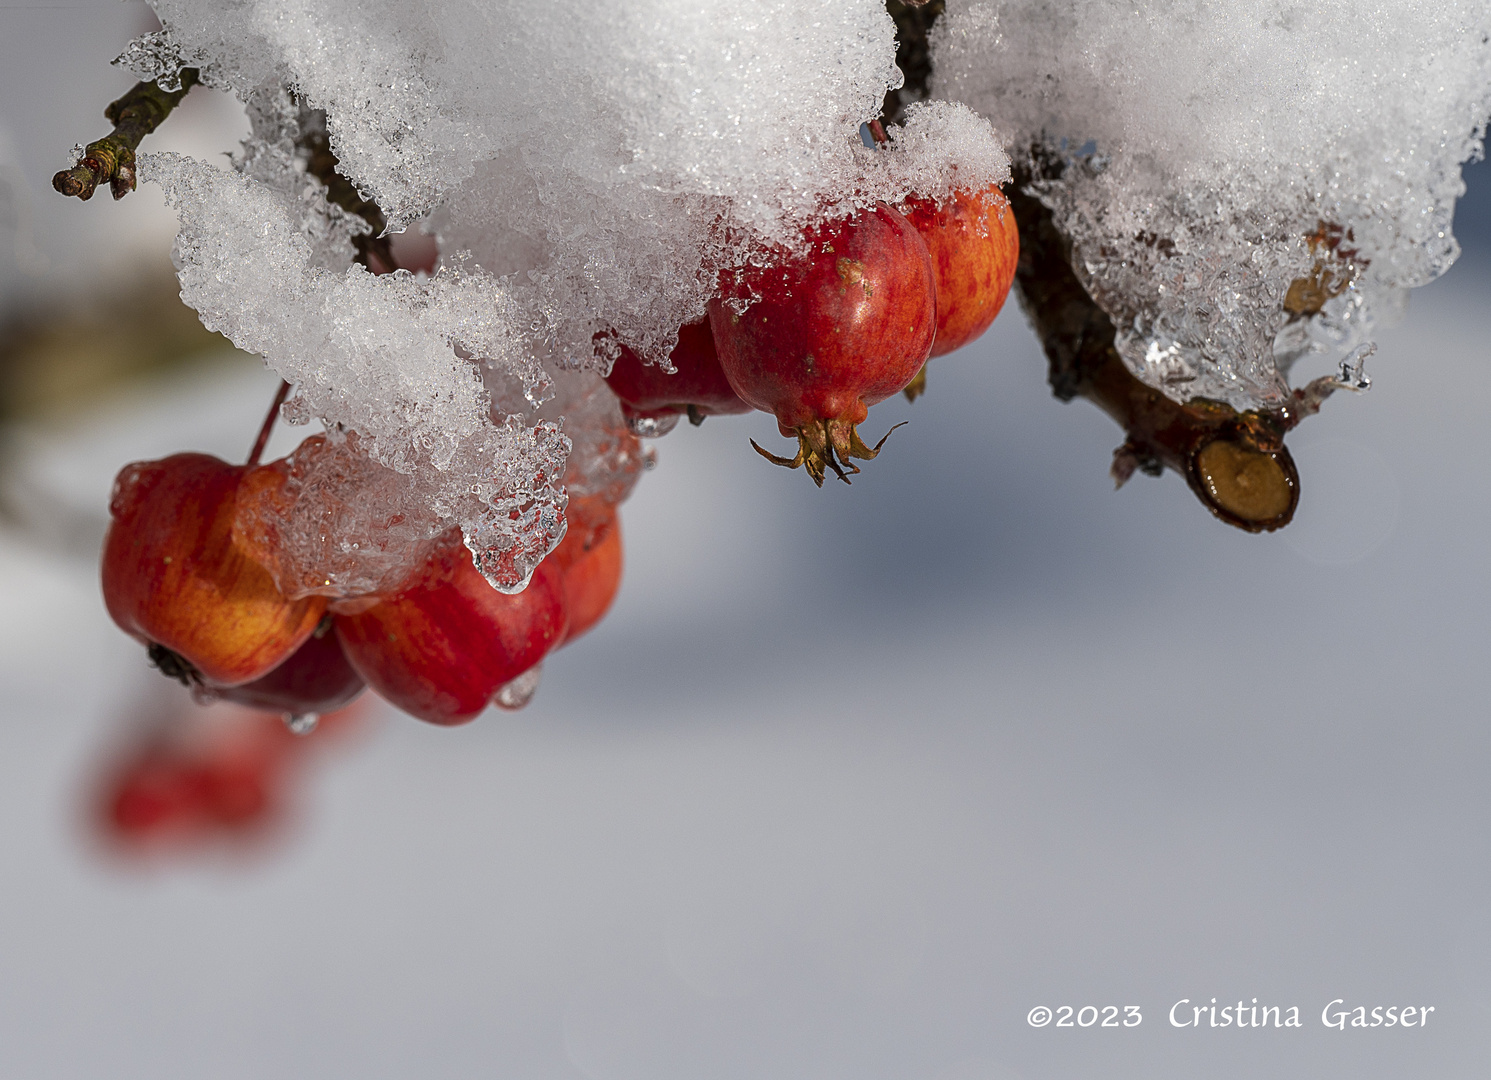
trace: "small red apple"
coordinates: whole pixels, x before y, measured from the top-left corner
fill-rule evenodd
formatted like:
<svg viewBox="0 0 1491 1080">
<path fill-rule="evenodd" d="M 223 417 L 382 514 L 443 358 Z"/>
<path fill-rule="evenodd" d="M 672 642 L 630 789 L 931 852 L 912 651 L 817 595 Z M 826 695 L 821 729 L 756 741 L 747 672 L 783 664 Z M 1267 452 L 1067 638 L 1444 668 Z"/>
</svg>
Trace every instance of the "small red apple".
<svg viewBox="0 0 1491 1080">
<path fill-rule="evenodd" d="M 708 319 L 704 319 L 679 328 L 677 344 L 669 357 L 676 371 L 672 375 L 655 365 L 645 364 L 624 344 L 606 381 L 622 403 L 623 413 L 630 419 L 655 419 L 684 414 L 697 426 L 706 416 L 746 413 L 751 409 L 732 389 L 720 365 Z"/>
<path fill-rule="evenodd" d="M 572 497 L 567 512 L 569 527 L 564 539 L 548 558 L 561 570 L 569 627 L 562 644 L 575 640 L 599 622 L 611 605 L 619 589 L 623 564 L 623 549 L 619 517 L 616 508 L 598 499 L 587 499 Z"/>
<path fill-rule="evenodd" d="M 883 204 L 809 231 L 806 252 L 781 259 L 774 266 L 740 270 L 708 308 L 721 367 L 738 396 L 755 408 L 775 413 L 782 435 L 799 440 L 797 455 L 789 460 L 755 448 L 775 463 L 794 468 L 802 464 L 820 487 L 827 469 L 847 481 L 845 471 L 858 472 L 850 458 L 873 459 L 880 449 L 867 447 L 856 433 L 870 406 L 900 391 L 917 374 L 932 348 L 936 325 L 936 291 L 930 256 L 920 234 L 897 212 Z"/>
<path fill-rule="evenodd" d="M 979 193 L 956 191 L 950 199 L 940 201 L 918 196 L 909 197 L 900 210 L 927 243 L 936 281 L 937 309 L 937 332 L 931 355 L 939 356 L 956 350 L 981 335 L 997 316 L 1010 290 L 1018 260 L 1019 240 L 1014 214 L 1006 198 L 996 186 Z"/>
<path fill-rule="evenodd" d="M 211 696 L 252 708 L 300 717 L 318 717 L 345 707 L 362 693 L 367 685 L 349 663 L 328 615 L 298 650 L 269 673 L 249 683 L 229 688 L 206 687 Z"/>
<path fill-rule="evenodd" d="M 325 612 L 326 600 L 318 596 L 290 602 L 279 592 L 268 572 L 233 540 L 236 492 L 245 469 L 204 454 L 183 453 L 157 461 L 127 465 L 116 479 L 110 506 L 111 518 L 102 560 L 103 590 L 109 613 L 120 627 L 152 648 L 152 656 L 166 668 L 182 659 L 204 679 L 223 688 L 241 685 L 264 676 L 291 656 L 311 635 Z M 172 672 L 187 677 L 191 669 Z"/>
<path fill-rule="evenodd" d="M 335 627 L 350 664 L 377 693 L 399 708 L 433 724 L 451 725 L 469 722 L 485 709 L 500 687 L 535 665 L 564 638 L 567 626 L 562 573 L 549 559 L 540 564 L 525 591 L 511 596 L 499 592 L 476 570 L 458 532 L 453 532 L 440 544 L 421 570 L 398 591 L 352 613 L 336 615 Z"/>
</svg>

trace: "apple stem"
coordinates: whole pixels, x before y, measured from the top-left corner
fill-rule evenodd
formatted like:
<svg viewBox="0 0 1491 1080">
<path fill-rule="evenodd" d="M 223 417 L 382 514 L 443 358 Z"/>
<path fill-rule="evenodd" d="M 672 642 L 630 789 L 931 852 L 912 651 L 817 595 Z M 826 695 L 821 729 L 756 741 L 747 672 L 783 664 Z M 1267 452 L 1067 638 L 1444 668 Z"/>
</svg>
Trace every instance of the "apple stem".
<svg viewBox="0 0 1491 1080">
<path fill-rule="evenodd" d="M 877 118 L 869 121 L 868 126 L 872 137 L 878 146 L 885 146 L 889 141 L 888 136 L 880 120 Z"/>
<path fill-rule="evenodd" d="M 257 466 L 279 416 L 280 410 L 287 397 L 290 387 L 289 382 L 282 379 L 270 408 L 263 422 L 246 464 L 249 469 Z"/>
</svg>

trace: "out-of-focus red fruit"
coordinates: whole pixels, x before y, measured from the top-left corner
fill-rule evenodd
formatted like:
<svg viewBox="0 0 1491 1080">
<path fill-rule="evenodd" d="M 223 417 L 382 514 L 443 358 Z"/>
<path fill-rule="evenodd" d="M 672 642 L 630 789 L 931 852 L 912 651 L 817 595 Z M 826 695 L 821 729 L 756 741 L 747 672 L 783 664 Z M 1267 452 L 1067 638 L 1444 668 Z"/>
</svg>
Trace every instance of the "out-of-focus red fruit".
<svg viewBox="0 0 1491 1080">
<path fill-rule="evenodd" d="M 799 440 L 798 452 L 790 460 L 755 448 L 774 463 L 793 468 L 803 464 L 820 487 L 827 469 L 847 481 L 845 470 L 858 473 L 850 458 L 871 459 L 879 452 L 861 441 L 856 426 L 866 418 L 868 407 L 900 391 L 915 376 L 930 353 L 936 328 L 936 295 L 931 260 L 920 234 L 894 209 L 881 205 L 809 231 L 806 251 L 769 268 L 749 268 L 738 272 L 708 308 L 721 366 L 737 395 L 756 408 L 776 414 L 782 435 Z"/>
<path fill-rule="evenodd" d="M 136 841 L 199 837 L 215 831 L 239 832 L 268 820 L 277 808 L 284 767 L 295 741 L 277 720 L 258 714 L 242 713 L 227 719 L 219 716 L 203 726 L 173 726 L 151 733 L 107 786 L 106 814 L 108 827 L 115 836 Z"/>
<path fill-rule="evenodd" d="M 540 564 L 525 591 L 511 596 L 496 591 L 476 569 L 458 533 L 453 533 L 437 549 L 423 569 L 397 592 L 354 614 L 339 614 L 334 622 L 349 662 L 378 694 L 408 713 L 434 724 L 451 725 L 469 722 L 486 708 L 498 689 L 542 660 L 564 637 L 567 628 L 562 573 L 549 559 Z"/>
<path fill-rule="evenodd" d="M 109 612 L 119 626 L 152 648 L 152 656 L 166 668 L 164 649 L 187 662 L 205 679 L 220 686 L 236 686 L 258 679 L 286 660 L 312 634 L 324 614 L 326 603 L 320 596 L 290 602 L 278 590 L 268 572 L 232 539 L 236 491 L 245 470 L 207 455 L 187 453 L 127 466 L 117 476 L 110 506 L 112 520 L 105 542 L 102 564 L 103 591 Z"/>
<path fill-rule="evenodd" d="M 277 760 L 227 754 L 220 758 L 186 756 L 158 749 L 137 759 L 119 779 L 106 810 L 108 831 L 116 837 L 136 842 L 161 840 L 170 837 L 182 840 L 199 839 L 216 832 L 236 833 L 261 826 L 277 812 L 281 769 Z"/>
<path fill-rule="evenodd" d="M 177 708 L 138 733 L 136 740 L 99 779 L 97 813 L 104 836 L 139 851 L 178 846 L 191 847 L 220 840 L 252 840 L 268 834 L 267 826 L 282 822 L 294 803 L 286 802 L 299 766 L 322 746 L 357 724 L 357 707 L 328 714 L 310 737 L 291 734 L 280 716 L 221 702 L 202 707 L 182 697 Z"/>
<path fill-rule="evenodd" d="M 1015 217 L 1004 194 L 996 186 L 979 193 L 960 191 L 944 202 L 918 196 L 909 197 L 900 210 L 921 235 L 928 248 L 936 281 L 937 330 L 931 356 L 939 356 L 956 350 L 981 335 L 998 315 L 1013 282 L 1019 251 L 1019 240 Z"/>
<path fill-rule="evenodd" d="M 343 708 L 362 693 L 367 685 L 348 662 L 329 616 L 295 653 L 268 674 L 252 682 L 235 687 L 220 689 L 209 687 L 208 691 L 212 696 L 256 709 L 302 717 L 322 715 Z"/>
<path fill-rule="evenodd" d="M 619 516 L 615 508 L 599 500 L 572 498 L 567 513 L 570 523 L 564 539 L 549 557 L 561 571 L 569 624 L 564 643 L 574 640 L 598 623 L 610 607 L 619 588 L 623 564 L 623 551 Z"/>
<path fill-rule="evenodd" d="M 112 831 L 128 836 L 142 836 L 184 824 L 197 814 L 200 786 L 196 777 L 165 755 L 146 755 L 134 763 L 114 788 L 106 808 L 107 821 Z"/>
<path fill-rule="evenodd" d="M 751 407 L 736 395 L 720 366 L 708 319 L 680 327 L 678 342 L 669 357 L 676 371 L 670 375 L 657 366 L 645 364 L 625 345 L 620 346 L 620 354 L 606 380 L 622 404 L 623 412 L 629 419 L 655 419 L 684 414 L 697 426 L 707 416 L 746 413 Z"/>
<path fill-rule="evenodd" d="M 269 762 L 248 757 L 225 757 L 203 763 L 197 767 L 195 779 L 199 792 L 199 805 L 202 812 L 215 823 L 230 827 L 241 827 L 268 815 L 273 807 L 275 790 L 279 777 L 278 762 Z"/>
</svg>

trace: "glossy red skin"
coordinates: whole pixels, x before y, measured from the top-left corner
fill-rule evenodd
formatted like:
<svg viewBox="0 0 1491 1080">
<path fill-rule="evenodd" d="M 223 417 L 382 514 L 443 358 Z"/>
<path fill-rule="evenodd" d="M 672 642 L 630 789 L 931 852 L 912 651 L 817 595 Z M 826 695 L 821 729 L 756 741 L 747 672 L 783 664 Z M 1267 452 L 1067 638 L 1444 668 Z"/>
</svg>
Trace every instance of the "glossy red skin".
<svg viewBox="0 0 1491 1080">
<path fill-rule="evenodd" d="M 365 690 L 366 684 L 349 663 L 335 631 L 329 630 L 318 637 L 314 634 L 288 659 L 266 675 L 252 682 L 233 688 L 213 689 L 216 697 L 252 708 L 273 712 L 323 715 L 345 707 Z"/>
<path fill-rule="evenodd" d="M 678 342 L 669 357 L 677 371 L 669 375 L 656 365 L 645 364 L 624 344 L 607 380 L 628 415 L 651 418 L 687 413 L 691 404 L 699 415 L 725 415 L 749 412 L 751 407 L 737 396 L 721 369 L 708 318 L 679 328 Z"/>
<path fill-rule="evenodd" d="M 1015 218 L 1006 198 L 995 186 L 979 194 L 958 191 L 944 203 L 920 197 L 909 198 L 900 210 L 927 243 L 936 279 L 937 301 L 937 333 L 931 356 L 944 355 L 979 337 L 997 316 L 1010 290 L 1018 261 L 1019 241 Z"/>
<path fill-rule="evenodd" d="M 931 351 L 936 325 L 935 287 L 930 257 L 922 237 L 899 213 L 882 205 L 813 231 L 808 252 L 770 270 L 751 269 L 727 286 L 725 297 L 709 302 L 709 315 L 721 366 L 737 395 L 754 408 L 775 413 L 782 433 L 789 436 L 816 420 L 842 420 L 855 425 L 865 419 L 868 407 L 900 391 L 916 375 Z M 732 296 L 746 298 L 754 291 L 760 297 L 739 316 L 724 302 Z"/>
<path fill-rule="evenodd" d="M 208 682 L 227 687 L 242 685 L 266 675 L 292 655 L 314 631 L 326 608 L 325 598 L 311 597 L 291 602 L 281 595 L 267 571 L 232 539 L 236 492 L 245 469 L 203 454 L 179 454 L 162 460 L 128 465 L 116 480 L 102 562 L 103 592 L 109 612 L 120 627 L 143 642 L 161 644 L 191 662 Z"/>
<path fill-rule="evenodd" d="M 525 591 L 512 596 L 497 592 L 477 571 L 466 548 L 458 539 L 442 544 L 423 569 L 403 589 L 355 614 L 335 616 L 335 628 L 351 665 L 381 697 L 418 718 L 441 726 L 470 722 L 487 707 L 496 690 L 534 665 L 564 638 L 567 627 L 562 574 L 548 559 L 541 563 Z"/>
<path fill-rule="evenodd" d="M 569 624 L 564 643 L 574 640 L 597 624 L 609 609 L 619 589 L 623 566 L 623 549 L 619 517 L 615 508 L 596 500 L 572 499 L 567 514 L 571 520 L 565 538 L 549 557 L 561 572 Z M 593 507 L 579 505 L 587 502 L 594 503 Z"/>
</svg>

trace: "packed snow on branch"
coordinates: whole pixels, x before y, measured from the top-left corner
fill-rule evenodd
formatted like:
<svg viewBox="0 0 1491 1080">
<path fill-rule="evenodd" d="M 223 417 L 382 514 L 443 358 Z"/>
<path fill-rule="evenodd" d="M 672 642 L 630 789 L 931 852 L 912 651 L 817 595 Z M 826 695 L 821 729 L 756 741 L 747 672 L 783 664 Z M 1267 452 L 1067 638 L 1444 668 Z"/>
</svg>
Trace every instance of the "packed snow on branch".
<svg viewBox="0 0 1491 1080">
<path fill-rule="evenodd" d="M 567 452 L 591 458 L 568 464 L 569 484 L 631 483 L 640 454 L 613 435 L 617 408 L 599 381 L 619 341 L 650 362 L 665 362 L 680 325 L 701 318 L 721 272 L 799 244 L 806 223 L 885 200 L 1007 181 L 1009 160 L 991 123 L 960 104 L 939 103 L 914 110 L 888 150 L 867 150 L 858 132 L 901 76 L 895 65 L 895 29 L 880 0 L 568 0 L 544 4 L 482 0 L 367 5 L 347 0 L 152 0 L 164 29 L 135 43 L 121 59 L 142 78 L 171 78 L 182 64 L 200 67 L 206 84 L 229 89 L 248 104 L 254 132 L 231 177 L 179 156 L 145 156 L 141 176 L 161 185 L 182 219 L 176 254 L 185 299 L 214 327 L 297 384 L 289 415 L 320 418 L 380 468 L 366 515 L 354 494 L 343 505 L 347 581 L 385 580 L 402 552 L 411 559 L 434 530 L 459 522 L 481 567 L 499 588 L 517 589 L 562 533 Z M 299 124 L 321 112 L 341 172 L 384 211 L 393 231 L 414 226 L 436 232 L 445 261 L 435 275 L 373 275 L 350 263 L 361 222 L 331 207 L 295 149 Z M 380 525 L 400 498 L 421 509 L 392 531 Z M 322 454 L 335 476 L 366 476 L 339 451 Z M 309 518 L 281 523 L 316 549 Z M 281 579 L 305 582 L 324 551 Z M 360 551 L 377 551 L 377 565 L 355 566 Z"/>
<path fill-rule="evenodd" d="M 1445 271 L 1458 251 L 1449 229 L 1463 161 L 1477 153 L 1491 101 L 1491 2 L 1322 0 L 1306 9 L 1278 0 L 1218 4 L 951 0 L 933 32 L 933 100 L 912 106 L 885 150 L 866 149 L 858 133 L 902 76 L 895 66 L 895 29 L 880 0 L 611 0 L 391 2 L 373 7 L 350 0 L 154 0 L 164 29 L 133 44 L 121 59 L 142 77 L 169 80 L 184 63 L 246 102 L 254 131 L 230 176 L 180 156 L 145 156 L 141 175 L 160 184 L 182 218 L 176 253 L 185 298 L 213 325 L 297 384 L 289 415 L 328 423 L 332 445 L 296 465 L 306 492 L 339 485 L 337 573 L 328 576 L 316 509 L 276 508 L 304 563 L 282 567 L 281 581 L 331 592 L 386 579 L 442 530 L 459 523 L 480 565 L 498 587 L 516 589 L 563 533 L 566 486 L 632 484 L 642 459 L 599 378 L 622 343 L 651 363 L 665 363 L 680 326 L 700 318 L 723 273 L 798 245 L 806 224 L 875 203 L 1008 181 L 1007 145 L 1071 242 L 1075 269 L 1118 328 L 1118 347 L 1135 374 L 1179 400 L 1205 395 L 1245 408 L 1282 402 L 1297 358 L 1351 349 L 1416 286 Z M 309 123 L 324 125 L 343 175 L 382 209 L 393 231 L 418 227 L 437 234 L 444 260 L 435 275 L 372 275 L 351 261 L 364 221 L 331 205 L 298 146 Z"/>
<path fill-rule="evenodd" d="M 1136 375 L 1179 400 L 1205 395 L 1244 408 L 1277 403 L 1287 392 L 1288 367 L 1303 354 L 1348 350 L 1370 334 L 1373 322 L 1401 310 L 1406 290 L 1444 273 L 1459 251 L 1450 230 L 1454 201 L 1464 191 L 1459 165 L 1480 153 L 1484 122 L 1491 111 L 1491 5 L 1484 0 L 1393 0 L 1365 5 L 1353 0 L 1232 0 L 1228 1 L 1012 0 L 1002 4 L 950 2 L 934 33 L 934 91 L 996 119 L 1015 156 L 1046 176 L 1039 189 L 1073 246 L 1076 271 L 1117 326 L 1119 349 Z"/>
</svg>

